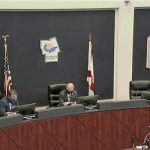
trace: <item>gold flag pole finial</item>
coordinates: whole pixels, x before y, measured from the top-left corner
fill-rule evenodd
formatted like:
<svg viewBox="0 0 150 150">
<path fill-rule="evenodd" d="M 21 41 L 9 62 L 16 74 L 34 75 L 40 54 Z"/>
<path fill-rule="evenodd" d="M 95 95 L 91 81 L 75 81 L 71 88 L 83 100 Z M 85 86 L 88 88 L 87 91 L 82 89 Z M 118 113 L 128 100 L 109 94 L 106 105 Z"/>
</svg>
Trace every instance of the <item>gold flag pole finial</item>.
<svg viewBox="0 0 150 150">
<path fill-rule="evenodd" d="M 5 44 L 6 42 L 6 38 L 10 37 L 8 36 L 10 35 L 2 35 L 3 40 L 4 38 Z"/>
<path fill-rule="evenodd" d="M 2 35 L 3 40 L 4 38 L 4 43 L 5 53 L 5 57 L 6 59 L 7 51 L 7 44 L 6 39 L 10 36 L 8 35 Z"/>
<path fill-rule="evenodd" d="M 9 37 L 9 35 L 2 35 L 2 38 L 5 39 Z"/>
</svg>

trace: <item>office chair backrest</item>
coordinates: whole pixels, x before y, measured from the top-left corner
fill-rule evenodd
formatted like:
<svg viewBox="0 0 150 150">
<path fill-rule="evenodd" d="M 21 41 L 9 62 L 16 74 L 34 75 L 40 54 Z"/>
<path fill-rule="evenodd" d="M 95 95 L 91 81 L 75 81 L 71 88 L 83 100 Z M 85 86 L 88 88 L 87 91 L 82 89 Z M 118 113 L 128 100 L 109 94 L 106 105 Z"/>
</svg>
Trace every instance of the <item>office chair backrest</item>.
<svg viewBox="0 0 150 150">
<path fill-rule="evenodd" d="M 52 84 L 48 86 L 48 97 L 50 106 L 58 106 L 59 102 L 59 94 L 62 90 L 66 89 L 66 84 Z"/>
<path fill-rule="evenodd" d="M 150 89 L 150 81 L 148 80 L 132 80 L 134 81 L 130 81 L 129 90 L 130 99 L 141 99 L 141 96 L 144 91 L 149 91 Z"/>
</svg>

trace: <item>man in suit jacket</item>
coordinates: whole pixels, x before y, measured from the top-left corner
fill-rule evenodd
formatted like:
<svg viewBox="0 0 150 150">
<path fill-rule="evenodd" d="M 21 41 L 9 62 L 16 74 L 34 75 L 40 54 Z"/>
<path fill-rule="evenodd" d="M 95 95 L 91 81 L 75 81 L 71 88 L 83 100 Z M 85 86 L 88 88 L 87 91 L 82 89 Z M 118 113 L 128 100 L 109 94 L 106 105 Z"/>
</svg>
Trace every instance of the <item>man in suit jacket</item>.
<svg viewBox="0 0 150 150">
<path fill-rule="evenodd" d="M 0 101 L 0 116 L 4 116 L 6 112 L 11 112 L 11 111 L 14 107 L 19 105 L 17 94 L 17 91 L 15 89 L 11 89 L 8 93 L 8 96 L 3 97 Z"/>
<path fill-rule="evenodd" d="M 74 84 L 72 83 L 68 83 L 65 90 L 61 91 L 59 95 L 59 105 L 62 106 L 64 105 L 65 106 L 69 105 L 73 103 L 76 103 L 77 97 L 77 93 L 74 89 Z"/>
</svg>

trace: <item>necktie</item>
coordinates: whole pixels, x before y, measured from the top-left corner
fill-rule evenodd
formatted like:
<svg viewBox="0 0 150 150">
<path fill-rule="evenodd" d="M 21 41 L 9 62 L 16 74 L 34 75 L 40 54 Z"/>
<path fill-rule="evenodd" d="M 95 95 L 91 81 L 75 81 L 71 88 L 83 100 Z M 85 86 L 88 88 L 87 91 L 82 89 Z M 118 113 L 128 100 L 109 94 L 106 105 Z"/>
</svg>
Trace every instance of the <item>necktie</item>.
<svg viewBox="0 0 150 150">
<path fill-rule="evenodd" d="M 12 108 L 12 104 L 10 102 L 9 104 L 10 112 Z"/>
</svg>

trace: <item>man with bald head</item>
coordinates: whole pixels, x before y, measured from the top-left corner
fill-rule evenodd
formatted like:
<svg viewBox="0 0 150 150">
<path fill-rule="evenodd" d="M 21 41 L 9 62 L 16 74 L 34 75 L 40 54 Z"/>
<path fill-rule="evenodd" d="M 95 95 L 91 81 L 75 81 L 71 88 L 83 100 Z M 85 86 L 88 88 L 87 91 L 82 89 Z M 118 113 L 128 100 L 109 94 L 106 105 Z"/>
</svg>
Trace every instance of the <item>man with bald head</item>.
<svg viewBox="0 0 150 150">
<path fill-rule="evenodd" d="M 76 103 L 77 95 L 77 93 L 74 89 L 74 84 L 73 83 L 69 83 L 66 85 L 66 89 L 60 92 L 59 97 L 59 105 L 62 106 L 67 106 L 73 103 Z"/>
</svg>

